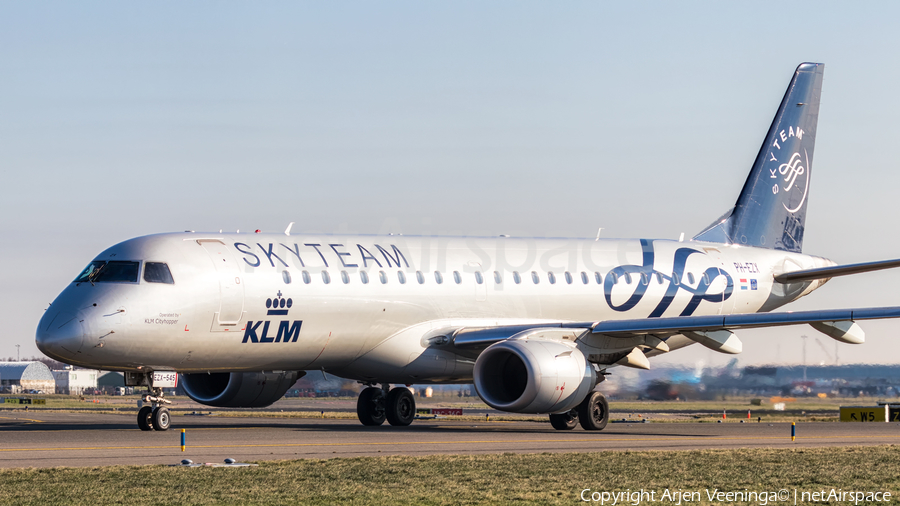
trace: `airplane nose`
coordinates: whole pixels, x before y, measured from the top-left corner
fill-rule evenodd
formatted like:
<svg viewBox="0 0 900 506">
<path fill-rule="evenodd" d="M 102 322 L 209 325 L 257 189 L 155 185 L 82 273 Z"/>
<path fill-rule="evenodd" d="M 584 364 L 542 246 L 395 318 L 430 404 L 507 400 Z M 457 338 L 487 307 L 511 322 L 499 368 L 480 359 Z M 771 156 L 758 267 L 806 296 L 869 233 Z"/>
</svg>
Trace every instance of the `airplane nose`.
<svg viewBox="0 0 900 506">
<path fill-rule="evenodd" d="M 36 344 L 40 351 L 49 357 L 65 362 L 75 358 L 82 346 L 84 337 L 84 330 L 78 314 L 66 314 L 58 313 L 53 316 L 46 314 L 40 323 L 36 335 Z"/>
</svg>

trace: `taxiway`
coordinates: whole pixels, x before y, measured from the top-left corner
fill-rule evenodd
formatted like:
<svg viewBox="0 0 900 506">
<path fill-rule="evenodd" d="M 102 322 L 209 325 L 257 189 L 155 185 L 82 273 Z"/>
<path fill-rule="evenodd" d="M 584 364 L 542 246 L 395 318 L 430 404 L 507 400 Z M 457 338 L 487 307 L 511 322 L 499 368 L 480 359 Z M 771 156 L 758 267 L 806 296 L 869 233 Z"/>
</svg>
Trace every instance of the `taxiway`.
<svg viewBox="0 0 900 506">
<path fill-rule="evenodd" d="M 605 430 L 598 432 L 552 430 L 549 424 L 529 421 L 482 421 L 418 420 L 408 427 L 364 427 L 353 419 L 244 418 L 173 415 L 172 429 L 165 432 L 142 432 L 135 427 L 134 415 L 6 411 L 0 414 L 0 467 L 31 467 L 174 464 L 185 458 L 198 462 L 222 462 L 226 457 L 243 461 L 397 455 L 569 452 L 584 452 L 618 450 L 672 450 L 765 447 L 778 448 L 892 444 L 900 443 L 900 423 L 798 423 L 796 441 L 790 441 L 790 423 L 611 423 Z M 181 428 L 186 429 L 186 452 L 180 451 Z"/>
</svg>

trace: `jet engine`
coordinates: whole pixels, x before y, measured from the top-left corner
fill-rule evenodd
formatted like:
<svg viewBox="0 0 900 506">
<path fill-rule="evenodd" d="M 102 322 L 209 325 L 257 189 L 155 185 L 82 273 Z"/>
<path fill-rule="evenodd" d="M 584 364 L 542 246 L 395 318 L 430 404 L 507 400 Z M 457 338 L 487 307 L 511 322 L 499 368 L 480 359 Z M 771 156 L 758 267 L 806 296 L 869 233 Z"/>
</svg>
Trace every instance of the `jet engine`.
<svg viewBox="0 0 900 506">
<path fill-rule="evenodd" d="M 519 338 L 514 337 L 490 346 L 479 355 L 474 367 L 474 382 L 477 392 L 485 403 L 496 409 L 511 412 L 534 413 L 562 413 L 575 408 L 596 385 L 598 376 L 592 364 L 587 361 L 583 353 L 571 344 L 554 340 Z"/>
<path fill-rule="evenodd" d="M 223 373 L 202 373 L 182 374 L 182 386 L 189 397 L 195 401 L 206 405 L 218 407 L 263 407 L 268 406 L 280 399 L 297 380 L 304 375 L 305 371 L 278 371 L 276 372 Z"/>
</svg>

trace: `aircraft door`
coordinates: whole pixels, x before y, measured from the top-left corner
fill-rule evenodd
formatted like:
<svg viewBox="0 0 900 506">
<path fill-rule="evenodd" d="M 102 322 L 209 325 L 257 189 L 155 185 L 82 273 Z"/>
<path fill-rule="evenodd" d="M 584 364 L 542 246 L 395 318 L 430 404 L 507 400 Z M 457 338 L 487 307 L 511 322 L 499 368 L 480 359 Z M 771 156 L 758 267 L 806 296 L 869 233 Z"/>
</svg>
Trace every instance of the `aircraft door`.
<svg viewBox="0 0 900 506">
<path fill-rule="evenodd" d="M 243 313 L 244 297 L 244 290 L 241 281 L 241 274 L 240 269 L 232 253 L 222 241 L 218 240 L 197 240 L 209 256 L 217 272 L 219 283 L 220 305 L 216 320 L 213 326 L 224 326 L 228 327 L 237 325 L 240 321 Z"/>
</svg>

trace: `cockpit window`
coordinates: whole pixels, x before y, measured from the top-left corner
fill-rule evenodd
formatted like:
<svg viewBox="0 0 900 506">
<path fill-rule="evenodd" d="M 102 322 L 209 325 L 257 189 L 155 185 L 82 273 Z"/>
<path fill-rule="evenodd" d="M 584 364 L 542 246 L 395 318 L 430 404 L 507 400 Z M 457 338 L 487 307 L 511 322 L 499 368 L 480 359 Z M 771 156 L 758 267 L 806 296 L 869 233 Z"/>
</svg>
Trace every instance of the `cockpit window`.
<svg viewBox="0 0 900 506">
<path fill-rule="evenodd" d="M 93 277 L 94 277 L 105 264 L 107 262 L 101 261 L 92 261 L 82 272 L 74 281 L 74 282 L 78 283 L 91 281 Z"/>
<path fill-rule="evenodd" d="M 144 268 L 144 272 L 143 276 L 145 282 L 156 283 L 174 284 L 174 281 L 167 264 L 156 262 L 146 262 Z M 290 274 L 285 270 L 283 273 L 286 283 L 290 283 Z"/>
<path fill-rule="evenodd" d="M 139 262 L 125 261 L 109 261 L 92 280 L 95 282 L 138 282 Z"/>
<path fill-rule="evenodd" d="M 138 275 L 140 263 L 133 261 L 93 261 L 75 280 L 76 283 L 89 282 L 93 283 L 102 282 L 127 282 L 136 283 L 138 280 Z"/>
</svg>

